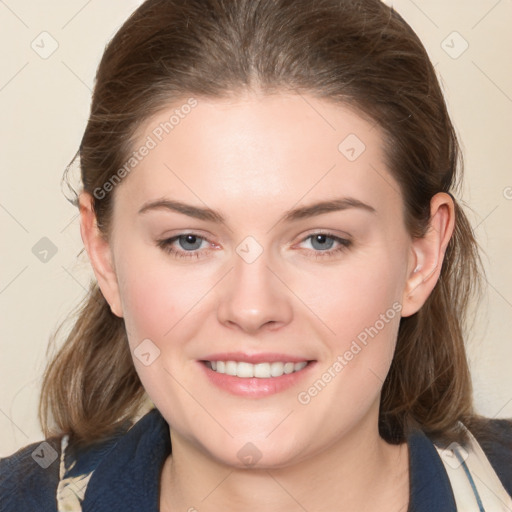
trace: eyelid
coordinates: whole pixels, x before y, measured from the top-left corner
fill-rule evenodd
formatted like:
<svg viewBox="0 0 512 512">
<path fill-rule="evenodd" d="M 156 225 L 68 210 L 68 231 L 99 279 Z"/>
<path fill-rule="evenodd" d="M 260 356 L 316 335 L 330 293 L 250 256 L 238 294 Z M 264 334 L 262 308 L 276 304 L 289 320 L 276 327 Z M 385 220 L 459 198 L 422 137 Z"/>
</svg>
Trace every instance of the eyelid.
<svg viewBox="0 0 512 512">
<path fill-rule="evenodd" d="M 299 241 L 303 241 L 308 238 L 314 235 L 325 235 L 337 239 L 342 239 L 347 241 L 352 242 L 352 236 L 348 232 L 326 229 L 314 229 L 309 231 L 305 234 L 302 234 Z"/>
<path fill-rule="evenodd" d="M 309 232 L 301 235 L 298 242 L 292 242 L 288 245 L 294 245 L 299 242 L 303 242 L 313 235 L 325 235 L 332 238 L 344 240 L 351 243 L 352 242 L 352 238 L 350 234 L 346 232 L 336 232 L 326 229 L 314 229 Z M 192 230 L 188 231 L 181 231 L 176 234 L 164 235 L 160 237 L 157 241 L 162 243 L 167 242 L 170 240 L 175 240 L 182 236 L 188 235 L 192 235 L 202 239 L 212 245 L 218 245 L 211 241 L 208 235 L 201 234 L 199 231 Z"/>
<path fill-rule="evenodd" d="M 317 230 L 301 237 L 300 241 L 293 245 L 298 245 L 311 239 L 316 235 L 321 235 L 334 240 L 338 245 L 337 247 L 322 251 L 311 249 L 303 249 L 308 252 L 312 253 L 317 257 L 325 257 L 334 256 L 339 253 L 347 249 L 353 245 L 353 240 L 348 234 L 344 237 L 326 230 Z"/>
<path fill-rule="evenodd" d="M 211 247 L 215 245 L 208 238 L 193 231 L 182 231 L 175 235 L 157 240 L 157 245 L 163 250 L 177 259 L 199 259 L 208 255 L 212 251 Z M 333 249 L 322 250 L 318 251 L 313 249 L 303 249 L 317 259 L 328 258 L 334 258 L 351 247 L 353 242 L 351 236 L 345 233 L 345 238 L 336 234 L 329 230 L 316 229 L 307 234 L 302 235 L 300 240 L 295 245 L 302 243 L 316 235 L 321 235 L 332 239 L 340 245 Z M 209 244 L 209 248 L 201 250 L 186 251 L 182 249 L 176 249 L 172 246 L 180 237 L 188 235 L 193 236 Z"/>
<path fill-rule="evenodd" d="M 168 236 L 162 236 L 156 240 L 157 245 L 164 247 L 168 247 L 172 244 L 176 242 L 179 238 L 190 235 L 195 237 L 201 240 L 209 245 L 210 247 L 218 245 L 213 242 L 206 236 L 194 231 L 182 231 L 178 233 Z M 180 252 L 187 252 L 191 253 L 195 252 L 199 252 L 198 250 L 194 251 L 185 251 L 181 250 Z"/>
</svg>

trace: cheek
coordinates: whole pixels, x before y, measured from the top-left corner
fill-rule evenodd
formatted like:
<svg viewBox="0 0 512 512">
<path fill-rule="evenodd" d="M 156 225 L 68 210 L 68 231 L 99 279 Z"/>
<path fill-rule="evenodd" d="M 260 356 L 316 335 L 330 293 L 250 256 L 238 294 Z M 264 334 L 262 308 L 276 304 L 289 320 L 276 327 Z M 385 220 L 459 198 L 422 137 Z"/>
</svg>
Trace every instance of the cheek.
<svg viewBox="0 0 512 512">
<path fill-rule="evenodd" d="M 159 278 L 155 273 L 142 270 L 136 272 L 126 266 L 120 274 L 120 290 L 124 319 L 130 342 L 132 346 L 143 339 L 148 338 L 155 341 L 161 338 L 172 326 L 172 319 L 178 314 L 175 304 L 180 303 L 175 300 L 178 289 L 169 287 L 165 279 Z"/>
<path fill-rule="evenodd" d="M 359 253 L 346 264 L 326 269 L 306 279 L 299 277 L 295 289 L 300 291 L 302 297 L 308 297 L 306 301 L 311 309 L 337 339 L 346 341 L 355 337 L 366 328 L 372 326 L 387 312 L 391 320 L 401 316 L 396 312 L 402 308 L 400 304 L 405 280 L 405 259 L 395 252 L 377 251 L 372 249 L 366 253 Z"/>
<path fill-rule="evenodd" d="M 172 336 L 174 328 L 189 315 L 193 313 L 194 306 L 207 294 L 210 282 L 204 272 L 199 270 L 192 272 L 180 270 L 179 266 L 173 266 L 165 259 L 172 257 L 166 255 L 162 256 L 147 247 L 139 250 L 129 250 L 130 258 L 121 258 L 117 271 L 119 282 L 119 287 L 125 323 L 129 338 L 132 345 L 147 337 L 159 345 Z M 184 321 L 179 328 L 186 324 Z"/>
<path fill-rule="evenodd" d="M 347 408 L 353 407 L 354 399 L 360 404 L 374 400 L 380 389 L 387 374 L 394 352 L 401 315 L 401 301 L 404 278 L 404 260 L 395 252 L 377 251 L 362 255 L 345 267 L 331 273 L 329 281 L 322 280 L 329 285 L 324 287 L 324 293 L 316 295 L 310 307 L 322 321 L 322 329 L 326 352 L 318 389 L 322 389 L 323 383 L 331 389 L 324 395 L 332 395 L 333 403 L 344 403 Z M 303 400 L 308 401 L 309 391 L 305 389 L 307 396 Z"/>
<path fill-rule="evenodd" d="M 172 269 L 166 260 L 146 248 L 141 250 L 133 249 L 128 253 L 131 257 L 122 258 L 117 269 L 124 319 L 135 368 L 147 393 L 160 410 L 166 411 L 168 420 L 174 425 L 181 425 L 187 431 L 182 422 L 188 422 L 187 404 L 189 397 L 182 389 L 190 389 L 191 385 L 187 383 L 184 388 L 177 382 L 184 383 L 186 379 L 176 368 L 183 372 L 190 363 L 191 347 L 189 341 L 195 337 L 198 328 L 194 318 L 199 301 L 208 292 L 208 283 L 206 277 L 197 273 L 180 271 L 175 265 Z M 145 361 L 141 356 L 147 353 L 150 357 Z M 177 375 L 178 380 L 173 379 L 172 375 Z"/>
</svg>

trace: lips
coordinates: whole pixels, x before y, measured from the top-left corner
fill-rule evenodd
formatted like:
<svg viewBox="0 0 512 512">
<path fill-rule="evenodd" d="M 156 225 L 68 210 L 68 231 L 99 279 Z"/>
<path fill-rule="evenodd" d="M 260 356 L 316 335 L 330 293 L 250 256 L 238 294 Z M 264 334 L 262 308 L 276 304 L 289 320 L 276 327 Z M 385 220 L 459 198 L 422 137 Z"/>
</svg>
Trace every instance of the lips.
<svg viewBox="0 0 512 512">
<path fill-rule="evenodd" d="M 252 398 L 260 398 L 281 392 L 295 385 L 307 375 L 316 362 L 303 357 L 286 354 L 263 353 L 257 354 L 231 353 L 210 354 L 199 362 L 209 381 L 219 388 L 232 394 Z"/>
</svg>

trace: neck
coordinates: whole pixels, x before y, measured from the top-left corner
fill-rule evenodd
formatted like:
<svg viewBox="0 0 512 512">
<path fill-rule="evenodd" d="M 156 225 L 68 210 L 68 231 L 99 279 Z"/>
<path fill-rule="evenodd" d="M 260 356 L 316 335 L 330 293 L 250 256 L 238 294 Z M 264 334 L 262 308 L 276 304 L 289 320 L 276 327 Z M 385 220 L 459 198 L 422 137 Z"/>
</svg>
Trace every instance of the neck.
<svg viewBox="0 0 512 512">
<path fill-rule="evenodd" d="M 337 442 L 312 457 L 289 466 L 269 469 L 235 468 L 213 459 L 184 440 L 171 432 L 173 452 L 164 465 L 161 482 L 161 512 L 235 510 L 242 512 L 265 510 L 269 512 L 288 511 L 354 511 L 405 512 L 408 506 L 409 494 L 409 465 L 407 444 L 390 445 L 379 436 L 377 424 L 359 425 Z"/>
</svg>

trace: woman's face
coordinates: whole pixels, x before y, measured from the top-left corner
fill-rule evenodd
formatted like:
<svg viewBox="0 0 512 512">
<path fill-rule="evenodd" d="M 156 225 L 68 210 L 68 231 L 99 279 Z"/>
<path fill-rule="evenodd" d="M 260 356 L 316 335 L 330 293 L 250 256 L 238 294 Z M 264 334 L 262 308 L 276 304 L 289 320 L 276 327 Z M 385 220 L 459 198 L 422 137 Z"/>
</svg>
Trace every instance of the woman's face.
<svg viewBox="0 0 512 512">
<path fill-rule="evenodd" d="M 136 165 L 116 188 L 110 249 L 118 288 L 110 300 L 124 317 L 135 366 L 150 397 L 171 426 L 173 439 L 229 465 L 284 466 L 315 455 L 365 427 L 376 431 L 380 392 L 392 359 L 401 315 L 407 313 L 407 281 L 415 265 L 411 239 L 405 228 L 399 187 L 385 166 L 382 135 L 378 128 L 347 109 L 307 96 L 281 94 L 274 96 L 247 96 L 229 100 L 198 100 L 189 108 L 177 103 L 149 120 L 138 133 L 134 146 Z"/>
</svg>

